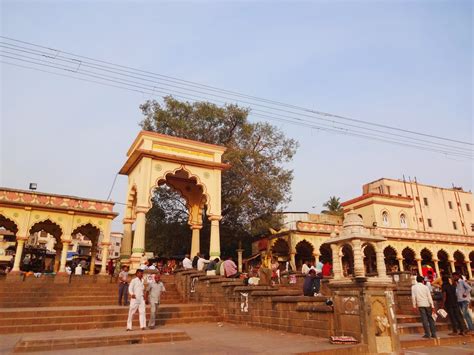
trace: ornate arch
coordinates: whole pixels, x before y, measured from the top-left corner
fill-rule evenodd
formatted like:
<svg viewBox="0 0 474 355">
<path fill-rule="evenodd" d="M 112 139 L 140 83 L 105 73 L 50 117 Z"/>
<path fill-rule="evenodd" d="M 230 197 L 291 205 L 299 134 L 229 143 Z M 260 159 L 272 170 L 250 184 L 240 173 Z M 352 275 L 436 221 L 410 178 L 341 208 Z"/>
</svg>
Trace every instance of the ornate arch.
<svg viewBox="0 0 474 355">
<path fill-rule="evenodd" d="M 0 213 L 0 227 L 4 227 L 7 230 L 14 233 L 15 235 L 18 231 L 18 223 L 11 219 Z"/>
<path fill-rule="evenodd" d="M 53 221 L 48 217 L 40 221 L 34 223 L 29 229 L 29 233 L 32 234 L 39 232 L 43 230 L 52 235 L 56 238 L 57 241 L 60 241 L 61 238 L 60 238 L 63 233 L 63 226 L 60 224 Z"/>
<path fill-rule="evenodd" d="M 382 219 L 382 226 L 385 227 L 390 227 L 391 225 L 391 216 L 390 212 L 386 209 L 382 209 L 380 213 L 380 215 Z M 388 215 L 387 216 L 387 222 L 385 225 L 384 220 L 384 214 Z"/>
<path fill-rule="evenodd" d="M 277 238 L 271 247 L 272 255 L 276 255 L 285 256 L 289 255 L 290 251 L 290 249 L 289 244 L 285 240 L 281 238 Z"/>
</svg>

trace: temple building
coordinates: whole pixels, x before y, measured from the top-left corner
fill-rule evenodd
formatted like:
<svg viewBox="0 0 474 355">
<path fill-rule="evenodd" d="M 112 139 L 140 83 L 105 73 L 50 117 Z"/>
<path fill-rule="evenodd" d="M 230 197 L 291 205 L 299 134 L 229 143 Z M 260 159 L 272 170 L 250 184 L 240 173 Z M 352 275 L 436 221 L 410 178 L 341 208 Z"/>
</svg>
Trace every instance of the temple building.
<svg viewBox="0 0 474 355">
<path fill-rule="evenodd" d="M 472 269 L 474 265 L 474 221 L 472 209 L 474 203 L 473 194 L 458 187 L 445 188 L 421 184 L 416 181 L 406 181 L 383 178 L 362 186 L 362 195 L 342 203 L 345 216 L 350 212 L 358 215 L 372 235 L 386 238 L 383 252 L 387 271 L 409 271 L 424 274 L 424 268 L 430 268 L 438 274 L 443 270 L 449 272 L 458 271 L 472 279 Z M 261 252 L 274 254 L 282 261 L 289 260 L 294 268 L 299 269 L 303 261 L 308 259 L 325 261 L 332 260 L 332 252 L 327 243 L 332 233 L 338 235 L 342 230 L 342 218 L 329 215 L 317 215 L 305 213 L 287 213 L 282 215 L 283 225 L 287 227 L 279 231 L 272 231 L 269 235 L 253 244 L 253 253 Z M 362 249 L 366 274 L 376 273 L 376 250 L 369 244 Z M 353 252 L 346 246 L 340 251 L 345 273 L 352 273 Z"/>
</svg>

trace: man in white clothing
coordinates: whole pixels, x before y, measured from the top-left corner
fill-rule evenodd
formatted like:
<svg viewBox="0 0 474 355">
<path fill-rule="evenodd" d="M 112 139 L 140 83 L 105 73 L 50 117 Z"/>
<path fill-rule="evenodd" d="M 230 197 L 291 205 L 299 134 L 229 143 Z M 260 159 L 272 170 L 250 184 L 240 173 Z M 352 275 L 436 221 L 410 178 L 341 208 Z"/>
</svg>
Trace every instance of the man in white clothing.
<svg viewBox="0 0 474 355">
<path fill-rule="evenodd" d="M 305 262 L 302 267 L 302 271 L 301 269 L 302 274 L 307 275 L 310 269 L 311 265 L 310 261 L 309 260 L 305 261 Z"/>
<path fill-rule="evenodd" d="M 154 274 L 154 282 L 149 284 L 147 288 L 150 306 L 151 306 L 150 312 L 149 329 L 155 329 L 155 324 L 156 312 L 160 303 L 161 292 L 166 292 L 165 286 L 161 280 L 160 274 Z"/>
<path fill-rule="evenodd" d="M 205 265 L 207 265 L 208 264 L 210 260 L 205 260 L 207 259 L 203 258 L 201 254 L 198 254 L 199 258 L 197 264 L 197 269 L 198 271 L 202 271 L 205 270 Z"/>
<path fill-rule="evenodd" d="M 192 266 L 192 262 L 190 258 L 189 259 L 189 254 L 186 254 L 184 259 L 183 260 L 183 268 L 186 269 L 190 269 L 194 268 Z"/>
<path fill-rule="evenodd" d="M 427 286 L 423 284 L 424 278 L 421 276 L 417 276 L 416 281 L 418 282 L 412 286 L 411 293 L 414 311 L 419 311 L 425 334 L 424 333 L 423 338 L 430 338 L 430 332 L 431 334 L 431 338 L 437 338 L 436 332 L 436 328 L 434 320 L 431 314 L 435 313 L 435 309 L 431 294 Z"/>
<path fill-rule="evenodd" d="M 130 305 L 128 318 L 127 323 L 127 331 L 132 331 L 132 324 L 133 316 L 138 309 L 139 315 L 140 328 L 145 331 L 146 323 L 144 288 L 143 270 L 139 269 L 136 272 L 136 276 L 131 282 L 128 289 L 129 294 L 130 298 Z"/>
</svg>

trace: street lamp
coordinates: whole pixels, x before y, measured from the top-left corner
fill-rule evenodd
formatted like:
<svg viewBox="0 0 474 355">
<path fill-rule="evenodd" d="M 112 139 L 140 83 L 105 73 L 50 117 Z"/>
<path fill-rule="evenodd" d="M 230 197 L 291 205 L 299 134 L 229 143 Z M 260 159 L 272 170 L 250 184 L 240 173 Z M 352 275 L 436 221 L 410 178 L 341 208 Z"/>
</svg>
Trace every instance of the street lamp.
<svg viewBox="0 0 474 355">
<path fill-rule="evenodd" d="M 37 188 L 37 183 L 30 183 L 29 185 L 29 189 L 32 190 L 36 190 Z"/>
</svg>

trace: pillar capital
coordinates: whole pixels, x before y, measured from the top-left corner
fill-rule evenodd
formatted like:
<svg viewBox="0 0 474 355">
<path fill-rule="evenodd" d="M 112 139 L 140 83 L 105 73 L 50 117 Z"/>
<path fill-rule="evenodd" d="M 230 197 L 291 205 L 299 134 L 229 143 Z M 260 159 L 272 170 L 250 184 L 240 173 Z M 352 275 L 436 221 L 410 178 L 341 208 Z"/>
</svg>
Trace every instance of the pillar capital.
<svg viewBox="0 0 474 355">
<path fill-rule="evenodd" d="M 72 243 L 72 239 L 68 238 L 61 238 L 61 242 L 64 244 L 68 244 Z"/>
<path fill-rule="evenodd" d="M 16 236 L 16 240 L 19 241 L 23 241 L 23 242 L 28 240 L 28 237 L 26 236 Z"/>
<path fill-rule="evenodd" d="M 124 218 L 123 220 L 123 224 L 133 224 L 134 222 L 134 220 L 130 218 Z"/>
<path fill-rule="evenodd" d="M 415 258 L 415 261 L 420 262 L 422 261 L 422 258 Z"/>
<path fill-rule="evenodd" d="M 215 221 L 220 221 L 222 218 L 222 216 L 218 215 L 209 215 L 208 218 L 208 220 L 212 221 L 210 222 Z"/>
<path fill-rule="evenodd" d="M 435 263 L 439 262 L 439 259 L 435 258 L 431 260 Z"/>
<path fill-rule="evenodd" d="M 191 230 L 197 229 L 198 230 L 202 229 L 204 227 L 200 224 L 191 224 L 190 227 Z"/>
<path fill-rule="evenodd" d="M 109 242 L 102 242 L 99 244 L 103 247 L 105 246 L 109 246 L 113 243 Z"/>
<path fill-rule="evenodd" d="M 397 258 L 396 259 L 400 261 L 403 261 L 405 259 L 401 256 L 397 256 Z"/>
<path fill-rule="evenodd" d="M 465 260 L 464 262 L 465 264 L 469 264 L 472 262 L 469 260 Z"/>
</svg>

